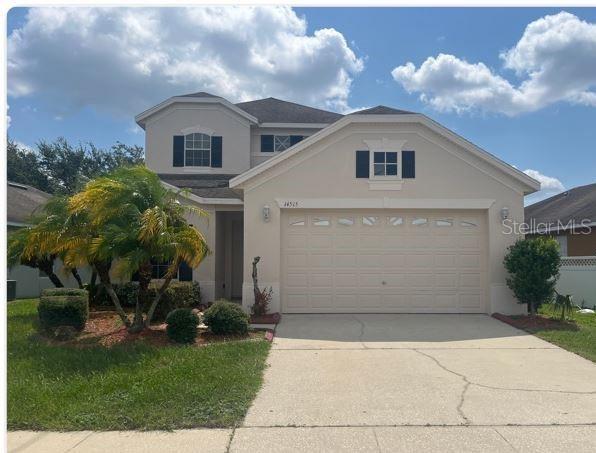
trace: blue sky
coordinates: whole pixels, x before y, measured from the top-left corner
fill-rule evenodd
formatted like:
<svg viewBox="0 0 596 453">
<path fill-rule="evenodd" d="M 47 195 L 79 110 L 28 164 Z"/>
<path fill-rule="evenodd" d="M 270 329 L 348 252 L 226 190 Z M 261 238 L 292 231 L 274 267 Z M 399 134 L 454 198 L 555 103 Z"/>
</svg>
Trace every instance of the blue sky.
<svg viewBox="0 0 596 453">
<path fill-rule="evenodd" d="M 8 12 L 10 137 L 26 145 L 63 136 L 74 142 L 91 141 L 102 147 L 117 142 L 143 144 L 143 132 L 133 124 L 133 115 L 172 95 L 203 89 L 237 101 L 269 95 L 341 111 L 382 104 L 424 113 L 521 170 L 534 170 L 544 177 L 546 190 L 535 199 L 572 187 L 596 181 L 596 9 L 562 9 L 543 8 L 482 9 L 394 8 L 302 8 L 255 12 L 245 24 L 247 14 L 228 13 L 229 30 L 213 19 L 222 15 L 195 11 L 191 22 L 206 24 L 183 35 L 189 14 L 154 12 L 78 10 L 27 13 L 22 7 Z M 153 25 L 165 31 L 160 39 L 143 32 Z M 562 42 L 552 42 L 553 36 L 565 36 Z"/>
</svg>

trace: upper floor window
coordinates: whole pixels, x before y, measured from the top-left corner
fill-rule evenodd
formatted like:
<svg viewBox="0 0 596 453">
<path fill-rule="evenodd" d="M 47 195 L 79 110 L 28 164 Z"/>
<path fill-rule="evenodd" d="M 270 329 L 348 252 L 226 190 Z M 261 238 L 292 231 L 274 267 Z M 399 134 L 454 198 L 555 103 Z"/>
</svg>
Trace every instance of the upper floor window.
<svg viewBox="0 0 596 453">
<path fill-rule="evenodd" d="M 185 136 L 185 166 L 197 166 L 208 167 L 210 166 L 211 146 L 211 138 L 209 135 L 200 133 L 192 133 Z"/>
<path fill-rule="evenodd" d="M 303 140 L 306 137 L 299 135 L 261 135 L 261 152 L 264 153 L 277 152 L 281 152 L 286 150 L 297 143 Z"/>
<path fill-rule="evenodd" d="M 291 146 L 290 141 L 290 136 L 288 135 L 275 135 L 274 138 L 274 151 L 277 152 L 284 151 L 290 147 Z"/>
<path fill-rule="evenodd" d="M 398 152 L 394 151 L 375 151 L 373 154 L 373 173 L 374 177 L 397 177 L 398 163 Z"/>
</svg>

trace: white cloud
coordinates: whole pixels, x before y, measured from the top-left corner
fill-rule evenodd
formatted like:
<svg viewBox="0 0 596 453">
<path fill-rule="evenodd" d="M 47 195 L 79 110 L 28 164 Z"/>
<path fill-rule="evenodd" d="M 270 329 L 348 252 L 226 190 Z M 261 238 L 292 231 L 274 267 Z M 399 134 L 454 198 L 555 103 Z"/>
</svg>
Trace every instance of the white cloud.
<svg viewBox="0 0 596 453">
<path fill-rule="evenodd" d="M 307 35 L 307 22 L 288 7 L 196 7 L 189 8 L 33 8 L 29 10 L 24 25 L 11 33 L 8 40 L 8 85 L 10 97 L 37 96 L 44 99 L 58 116 L 89 106 L 131 116 L 172 95 L 196 91 L 208 91 L 236 101 L 272 96 L 341 111 L 349 108 L 348 99 L 353 77 L 363 69 L 363 62 L 352 50 L 341 33 L 333 29 L 321 29 Z"/>
<path fill-rule="evenodd" d="M 541 183 L 541 190 L 525 198 L 525 204 L 531 204 L 541 200 L 552 196 L 565 190 L 563 183 L 559 179 L 545 175 L 536 170 L 531 169 L 527 169 L 522 172 L 538 181 Z"/>
<path fill-rule="evenodd" d="M 420 93 L 420 98 L 437 110 L 461 112 L 476 110 L 501 113 L 512 116 L 522 113 L 534 111 L 560 101 L 596 107 L 596 48 L 596 24 L 585 22 L 572 14 L 561 12 L 555 15 L 546 16 L 528 24 L 522 36 L 515 46 L 500 55 L 505 69 L 513 70 L 522 80 L 517 86 L 481 62 L 470 63 L 453 55 L 443 54 L 428 58 L 417 68 L 411 61 L 394 69 L 391 76 L 399 83 L 410 93 Z"/>
</svg>

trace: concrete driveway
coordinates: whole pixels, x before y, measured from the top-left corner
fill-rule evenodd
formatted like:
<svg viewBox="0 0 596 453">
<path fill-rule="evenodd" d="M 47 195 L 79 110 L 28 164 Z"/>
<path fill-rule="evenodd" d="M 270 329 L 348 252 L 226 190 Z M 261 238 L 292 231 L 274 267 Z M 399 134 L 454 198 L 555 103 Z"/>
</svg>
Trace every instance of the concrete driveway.
<svg viewBox="0 0 596 453">
<path fill-rule="evenodd" d="M 243 426 L 234 432 L 230 451 L 297 451 L 301 450 L 426 451 L 596 451 L 596 366 L 591 362 L 484 315 L 397 315 L 285 315 L 277 330 L 263 387 L 246 417 Z"/>
</svg>

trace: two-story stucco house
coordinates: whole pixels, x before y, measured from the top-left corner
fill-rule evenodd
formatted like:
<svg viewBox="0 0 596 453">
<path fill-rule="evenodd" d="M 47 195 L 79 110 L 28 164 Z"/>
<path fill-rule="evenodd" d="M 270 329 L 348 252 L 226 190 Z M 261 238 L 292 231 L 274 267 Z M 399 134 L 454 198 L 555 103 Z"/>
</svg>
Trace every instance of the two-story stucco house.
<svg viewBox="0 0 596 453">
<path fill-rule="evenodd" d="M 272 311 L 295 313 L 413 312 L 420 313 L 516 313 L 526 309 L 517 303 L 505 284 L 506 274 L 502 263 L 507 247 L 517 238 L 503 229 L 503 219 L 524 221 L 523 197 L 540 189 L 538 182 L 423 115 L 381 106 L 344 115 L 270 98 L 234 104 L 221 97 L 201 92 L 171 98 L 135 117 L 146 134 L 146 164 L 169 185 L 190 190 L 184 201 L 202 207 L 210 216 L 189 220 L 203 231 L 214 253 L 193 271 L 192 279 L 199 282 L 207 302 L 221 297 L 241 300 L 247 311 L 254 301 L 250 266 L 254 256 L 260 256 L 259 285 L 273 287 Z"/>
</svg>

